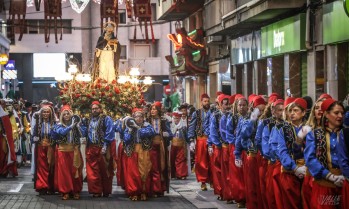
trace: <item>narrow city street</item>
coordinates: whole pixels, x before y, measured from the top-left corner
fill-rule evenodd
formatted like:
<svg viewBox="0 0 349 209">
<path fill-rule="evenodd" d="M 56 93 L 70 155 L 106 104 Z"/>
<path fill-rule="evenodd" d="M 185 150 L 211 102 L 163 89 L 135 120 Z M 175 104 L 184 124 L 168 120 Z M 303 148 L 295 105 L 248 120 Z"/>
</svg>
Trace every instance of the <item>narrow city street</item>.
<svg viewBox="0 0 349 209">
<path fill-rule="evenodd" d="M 121 209 L 136 209 L 140 208 L 153 209 L 168 208 L 183 209 L 200 208 L 204 209 L 223 208 L 237 208 L 235 204 L 225 204 L 225 202 L 218 201 L 213 194 L 212 188 L 205 192 L 200 191 L 200 184 L 197 184 L 194 173 L 186 180 L 175 180 L 171 181 L 171 186 L 170 193 L 165 195 L 165 197 L 148 199 L 148 201 L 140 201 L 136 202 L 129 200 L 120 187 L 116 186 L 116 182 L 113 183 L 113 195 L 108 198 L 92 198 L 92 196 L 87 193 L 87 185 L 85 182 L 80 200 L 67 200 L 63 201 L 59 195 L 39 196 L 38 195 L 33 188 L 32 176 L 30 173 L 30 167 L 25 167 L 19 168 L 19 176 L 15 178 L 8 177 L 0 179 L 0 209 L 16 209 L 20 208 L 31 209 L 68 209 L 80 208 L 93 209 L 97 209 L 101 208 L 106 209 L 110 209 L 114 208 Z"/>
</svg>

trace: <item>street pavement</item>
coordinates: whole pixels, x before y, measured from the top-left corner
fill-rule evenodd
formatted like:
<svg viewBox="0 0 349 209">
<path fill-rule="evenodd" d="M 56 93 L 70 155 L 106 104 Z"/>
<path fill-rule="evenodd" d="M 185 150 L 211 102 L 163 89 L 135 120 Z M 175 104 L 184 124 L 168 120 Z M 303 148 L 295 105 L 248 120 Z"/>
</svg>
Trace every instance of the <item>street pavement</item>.
<svg viewBox="0 0 349 209">
<path fill-rule="evenodd" d="M 76 209 L 80 208 L 89 209 L 139 209 L 143 208 L 148 209 L 162 209 L 166 208 L 183 209 L 190 209 L 195 208 L 206 209 L 225 208 L 233 209 L 237 208 L 235 204 L 227 204 L 223 201 L 218 201 L 216 197 L 213 194 L 213 190 L 209 188 L 208 191 L 200 191 L 200 184 L 196 182 L 195 174 L 191 174 L 187 180 L 172 180 L 170 186 L 171 184 L 170 192 L 163 197 L 157 198 L 152 198 L 147 201 L 132 201 L 125 195 L 123 190 L 117 186 L 115 180 L 113 183 L 113 194 L 108 198 L 92 198 L 92 196 L 87 193 L 87 185 L 85 182 L 83 188 L 80 200 L 61 200 L 60 195 L 56 195 L 38 196 L 38 195 L 33 188 L 32 176 L 30 173 L 30 168 L 27 166 L 19 169 L 19 176 L 15 178 L 9 177 L 0 179 L 0 209 L 54 209 Z"/>
</svg>

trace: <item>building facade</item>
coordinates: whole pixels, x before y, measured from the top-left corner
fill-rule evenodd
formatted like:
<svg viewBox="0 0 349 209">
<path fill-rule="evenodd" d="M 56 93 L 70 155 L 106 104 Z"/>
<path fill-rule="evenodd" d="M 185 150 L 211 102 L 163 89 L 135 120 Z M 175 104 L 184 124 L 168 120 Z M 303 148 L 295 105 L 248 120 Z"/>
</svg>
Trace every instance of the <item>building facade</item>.
<svg viewBox="0 0 349 209">
<path fill-rule="evenodd" d="M 18 73 L 19 92 L 22 97 L 31 101 L 36 102 L 42 98 L 54 99 L 58 93 L 57 89 L 52 84 L 56 83 L 53 77 L 37 77 L 35 68 L 36 64 L 34 58 L 36 54 L 47 53 L 61 53 L 65 54 L 66 60 L 66 68 L 68 68 L 68 62 L 71 60 L 78 63 L 78 67 L 81 72 L 90 73 L 93 65 L 93 59 L 98 38 L 101 34 L 100 17 L 100 5 L 91 1 L 80 15 L 71 8 L 69 1 L 62 3 L 63 34 L 62 39 L 55 43 L 53 29 L 51 29 L 50 40 L 47 44 L 44 40 L 43 23 L 44 22 L 43 5 L 41 5 L 41 12 L 36 12 L 34 7 L 27 7 L 26 26 L 22 40 L 18 41 L 19 34 L 17 29 L 10 48 L 10 59 L 14 59 Z M 151 4 L 153 15 L 153 27 L 155 42 L 146 40 L 144 25 L 142 29 L 137 21 L 127 17 L 125 4 L 119 5 L 119 23 L 117 33 L 117 37 L 121 45 L 121 54 L 119 68 L 119 74 L 127 73 L 131 67 L 139 67 L 142 76 L 152 76 L 154 83 L 149 89 L 144 98 L 150 101 L 161 100 L 163 93 L 163 82 L 168 81 L 169 70 L 169 66 L 164 56 L 170 52 L 170 44 L 166 37 L 171 28 L 170 23 L 156 20 L 157 4 L 158 1 L 152 0 Z"/>
</svg>

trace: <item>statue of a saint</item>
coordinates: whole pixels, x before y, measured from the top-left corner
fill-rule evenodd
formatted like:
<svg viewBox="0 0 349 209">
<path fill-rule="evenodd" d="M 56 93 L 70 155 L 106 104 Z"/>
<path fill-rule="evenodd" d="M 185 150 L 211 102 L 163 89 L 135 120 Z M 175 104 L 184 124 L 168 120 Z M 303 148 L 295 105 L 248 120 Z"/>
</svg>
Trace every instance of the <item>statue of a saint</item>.
<svg viewBox="0 0 349 209">
<path fill-rule="evenodd" d="M 118 71 L 121 49 L 120 44 L 116 37 L 115 38 L 114 32 L 116 25 L 114 22 L 108 22 L 103 25 L 104 29 L 102 34 L 99 38 L 96 47 L 95 52 L 95 56 L 93 78 L 94 80 L 98 77 L 103 79 L 110 83 L 115 80 L 118 75 Z"/>
</svg>

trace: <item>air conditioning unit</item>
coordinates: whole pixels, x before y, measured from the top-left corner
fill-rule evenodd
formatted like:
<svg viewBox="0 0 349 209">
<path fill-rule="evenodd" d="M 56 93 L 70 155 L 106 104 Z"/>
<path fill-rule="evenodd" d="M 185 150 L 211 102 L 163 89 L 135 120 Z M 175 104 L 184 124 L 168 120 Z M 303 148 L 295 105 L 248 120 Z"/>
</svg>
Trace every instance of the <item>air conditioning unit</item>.
<svg viewBox="0 0 349 209">
<path fill-rule="evenodd" d="M 222 35 L 217 35 L 213 36 L 208 36 L 207 39 L 207 44 L 223 44 L 225 43 L 224 38 Z"/>
</svg>

